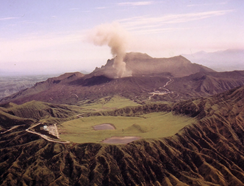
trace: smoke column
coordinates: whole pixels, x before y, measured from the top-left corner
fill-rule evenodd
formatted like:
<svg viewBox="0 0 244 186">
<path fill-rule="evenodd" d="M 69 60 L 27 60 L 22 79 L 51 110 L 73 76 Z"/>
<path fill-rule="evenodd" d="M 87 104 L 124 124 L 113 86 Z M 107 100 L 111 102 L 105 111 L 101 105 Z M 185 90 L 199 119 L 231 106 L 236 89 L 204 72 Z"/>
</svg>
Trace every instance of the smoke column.
<svg viewBox="0 0 244 186">
<path fill-rule="evenodd" d="M 93 29 L 90 35 L 89 36 L 89 40 L 93 42 L 96 45 L 101 46 L 106 45 L 110 47 L 111 48 L 111 52 L 114 58 L 114 62 L 113 66 L 116 70 L 117 76 L 117 78 L 129 76 L 131 76 L 131 72 L 130 74 L 126 69 L 126 64 L 123 60 L 126 53 L 126 49 L 128 38 L 128 33 L 117 23 L 114 23 L 110 24 L 104 24 L 100 25 Z"/>
</svg>

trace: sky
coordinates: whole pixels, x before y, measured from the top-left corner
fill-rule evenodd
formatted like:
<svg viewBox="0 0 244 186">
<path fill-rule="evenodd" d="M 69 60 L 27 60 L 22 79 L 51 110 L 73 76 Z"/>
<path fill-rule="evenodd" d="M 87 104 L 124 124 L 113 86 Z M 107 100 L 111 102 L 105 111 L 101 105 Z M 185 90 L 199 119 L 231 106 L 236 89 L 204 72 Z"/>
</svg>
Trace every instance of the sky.
<svg viewBox="0 0 244 186">
<path fill-rule="evenodd" d="M 201 51 L 211 52 L 230 49 L 244 49 L 244 0 L 145 0 L 134 1 L 130 0 L 34 0 L 0 0 L 0 75 L 6 73 L 21 74 L 39 74 L 58 73 L 78 71 L 91 71 L 105 64 L 107 60 L 112 58 L 110 50 L 108 46 L 97 46 L 87 40 L 87 36 L 91 31 L 95 27 L 102 24 L 109 24 L 114 23 L 118 24 L 128 32 L 130 38 L 127 47 L 127 52 L 139 52 L 146 53 L 153 57 L 170 57 L 182 54 L 189 54 Z"/>
</svg>

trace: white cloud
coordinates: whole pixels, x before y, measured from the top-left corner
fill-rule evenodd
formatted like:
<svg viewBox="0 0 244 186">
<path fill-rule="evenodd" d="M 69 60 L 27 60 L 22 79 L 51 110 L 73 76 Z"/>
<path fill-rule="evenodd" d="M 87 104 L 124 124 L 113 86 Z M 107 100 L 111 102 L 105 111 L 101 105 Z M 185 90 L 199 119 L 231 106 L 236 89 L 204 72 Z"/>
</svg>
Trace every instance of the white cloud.
<svg viewBox="0 0 244 186">
<path fill-rule="evenodd" d="M 140 6 L 149 5 L 153 3 L 153 1 L 140 1 L 136 2 L 126 2 L 118 3 L 119 6 Z"/>
<path fill-rule="evenodd" d="M 4 21 L 8 20 L 19 19 L 19 17 L 2 17 L 4 18 L 0 18 L 0 21 Z"/>
<path fill-rule="evenodd" d="M 38 72 L 43 73 L 48 73 L 52 71 L 60 72 L 86 70 L 93 70 L 97 66 L 99 67 L 106 62 L 106 60 L 110 57 L 109 48 L 102 48 L 94 46 L 89 43 L 85 42 L 86 30 L 82 30 L 84 31 L 65 34 L 60 34 L 54 33 L 45 35 L 37 34 L 30 35 L 21 37 L 16 39 L 12 39 L 0 38 L 1 47 L 0 50 L 0 69 L 3 70 L 25 72 L 31 71 L 33 73 Z"/>
<path fill-rule="evenodd" d="M 4 59 L 6 61 L 25 60 L 30 61 L 40 56 L 34 56 L 33 54 L 36 52 L 52 50 L 60 51 L 60 48 L 68 46 L 72 46 L 73 44 L 80 43 L 84 40 L 84 33 L 76 33 L 78 34 L 60 35 L 55 34 L 41 35 L 31 35 L 12 40 L 1 38 L 3 39 L 0 39 L 1 44 L 0 57 L 0 61 Z M 48 58 L 48 56 L 41 56 L 43 58 Z"/>
<path fill-rule="evenodd" d="M 187 7 L 191 7 L 202 6 L 206 6 L 213 5 L 213 3 L 205 3 L 203 4 L 191 4 L 187 5 Z"/>
<path fill-rule="evenodd" d="M 235 10 L 219 10 L 217 11 L 199 12 L 195 13 L 179 14 L 171 14 L 158 17 L 143 16 L 133 17 L 131 18 L 118 20 L 124 27 L 131 31 L 141 30 L 143 29 L 144 31 L 153 29 L 163 29 L 163 27 L 167 24 L 175 24 L 188 22 L 193 21 L 210 18 L 212 17 L 224 15 L 233 11 Z"/>
<path fill-rule="evenodd" d="M 200 24 L 202 19 L 207 19 L 211 20 L 216 17 L 225 15 L 234 11 L 235 10 L 217 10 L 215 11 L 211 11 L 199 12 L 180 14 L 171 14 L 159 16 L 141 16 L 124 19 L 117 20 L 120 24 L 128 30 L 133 36 L 130 45 L 130 51 L 136 51 L 145 52 L 152 55 L 157 57 L 178 55 L 181 53 L 186 53 L 186 50 L 194 49 L 195 50 L 209 49 L 214 50 L 222 48 L 229 48 L 225 43 L 226 31 L 224 32 L 222 37 L 216 37 L 217 30 L 211 34 L 210 30 L 215 29 L 214 25 L 209 24 Z"/>
<path fill-rule="evenodd" d="M 219 3 L 210 3 L 196 4 L 190 4 L 186 6 L 188 7 L 192 7 L 203 6 L 207 6 L 220 5 L 224 5 L 228 3 L 226 2 L 221 2 Z"/>
</svg>

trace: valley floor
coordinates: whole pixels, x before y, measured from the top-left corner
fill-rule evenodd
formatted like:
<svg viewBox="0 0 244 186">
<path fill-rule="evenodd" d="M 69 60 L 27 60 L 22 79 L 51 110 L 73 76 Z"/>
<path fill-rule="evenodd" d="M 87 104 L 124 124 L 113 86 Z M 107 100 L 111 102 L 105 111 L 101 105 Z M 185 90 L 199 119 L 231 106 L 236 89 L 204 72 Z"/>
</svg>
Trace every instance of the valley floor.
<svg viewBox="0 0 244 186">
<path fill-rule="evenodd" d="M 125 116 L 96 116 L 84 117 L 62 123 L 58 128 L 60 132 L 60 138 L 64 140 L 72 141 L 78 143 L 91 143 L 108 142 L 108 140 L 104 141 L 106 139 L 113 137 L 137 137 L 145 139 L 168 137 L 173 135 L 185 126 L 195 122 L 196 120 L 192 118 L 184 116 L 175 116 L 171 113 L 161 112 L 159 113 L 155 113 L 145 114 L 138 116 L 131 117 Z M 96 126 L 105 123 L 110 123 L 116 128 L 112 130 L 94 130 L 94 126 Z"/>
</svg>

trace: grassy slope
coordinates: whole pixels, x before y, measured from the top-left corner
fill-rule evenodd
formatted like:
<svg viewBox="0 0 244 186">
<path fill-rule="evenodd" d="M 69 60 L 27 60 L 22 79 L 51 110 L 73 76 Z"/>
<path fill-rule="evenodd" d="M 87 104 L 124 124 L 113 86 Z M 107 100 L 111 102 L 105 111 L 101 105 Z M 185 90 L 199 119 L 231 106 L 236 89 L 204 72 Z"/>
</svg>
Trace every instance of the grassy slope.
<svg viewBox="0 0 244 186">
<path fill-rule="evenodd" d="M 137 106 L 140 105 L 128 99 L 122 97 L 116 96 L 111 97 L 107 97 L 94 101 L 88 101 L 84 103 L 80 103 L 81 106 L 68 105 L 62 104 L 54 104 L 38 101 L 32 101 L 19 105 L 11 103 L 0 106 L 0 122 L 1 130 L 4 129 L 9 128 L 12 126 L 22 124 L 26 122 L 30 123 L 30 121 L 35 122 L 40 122 L 53 124 L 54 123 L 58 123 L 76 118 L 78 114 L 85 113 L 92 113 L 98 111 L 109 111 L 126 106 Z"/>
<path fill-rule="evenodd" d="M 81 106 L 83 112 L 103 111 L 108 110 L 112 110 L 125 107 L 128 106 L 138 106 L 139 104 L 129 99 L 116 95 L 114 96 L 110 96 L 102 98 L 93 102 L 89 101 L 84 102 L 80 102 Z"/>
<path fill-rule="evenodd" d="M 25 124 L 29 124 L 34 122 L 34 120 L 30 118 L 23 118 L 9 114 L 0 109 L 0 130 L 11 128 L 12 126 Z"/>
<path fill-rule="evenodd" d="M 32 102 L 28 102 L 21 105 L 13 104 L 11 103 L 3 105 L 0 106 L 0 130 L 5 130 L 10 128 L 16 125 L 31 124 L 39 122 L 52 124 L 62 122 L 68 120 L 75 119 L 76 115 L 80 113 L 81 109 L 80 107 L 68 105 L 59 105 L 53 104 L 37 101 L 30 101 Z"/>
<path fill-rule="evenodd" d="M 31 118 L 41 121 L 39 122 L 51 123 L 60 122 L 60 121 L 68 119 L 69 117 L 71 118 L 79 113 L 79 108 L 75 106 L 65 105 L 61 105 L 53 104 L 37 101 L 30 101 L 32 102 L 28 102 L 21 105 L 15 105 L 11 107 L 6 109 L 7 112 L 19 117 L 24 118 Z"/>
</svg>

